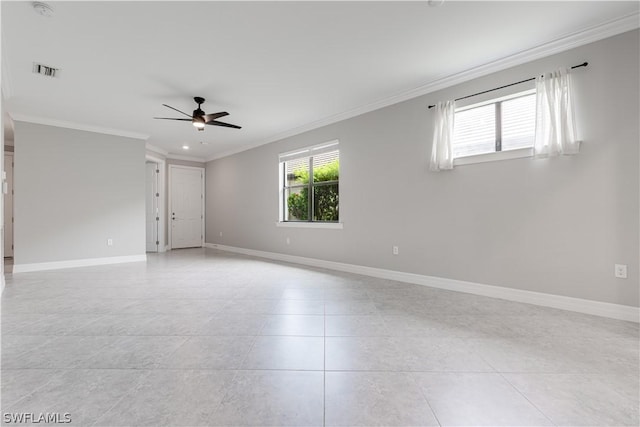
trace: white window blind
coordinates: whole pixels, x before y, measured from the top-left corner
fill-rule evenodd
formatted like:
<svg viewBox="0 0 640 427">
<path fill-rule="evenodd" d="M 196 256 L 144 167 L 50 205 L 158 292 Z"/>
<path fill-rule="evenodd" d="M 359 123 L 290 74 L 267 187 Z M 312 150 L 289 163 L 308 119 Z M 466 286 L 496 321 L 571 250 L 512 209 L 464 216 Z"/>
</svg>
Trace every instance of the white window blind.
<svg viewBox="0 0 640 427">
<path fill-rule="evenodd" d="M 530 147 L 533 145 L 535 129 L 535 119 L 536 99 L 534 94 L 520 97 L 502 102 L 502 151 Z"/>
<path fill-rule="evenodd" d="M 495 108 L 494 104 L 483 106 L 458 112 L 455 114 L 454 127 L 453 152 L 454 158 L 487 153 L 495 151 Z"/>
<path fill-rule="evenodd" d="M 536 94 L 529 91 L 518 94 L 493 100 L 478 106 L 466 107 L 456 111 L 454 123 L 453 154 L 454 158 L 464 157 L 530 147 L 533 146 L 535 127 Z"/>
</svg>

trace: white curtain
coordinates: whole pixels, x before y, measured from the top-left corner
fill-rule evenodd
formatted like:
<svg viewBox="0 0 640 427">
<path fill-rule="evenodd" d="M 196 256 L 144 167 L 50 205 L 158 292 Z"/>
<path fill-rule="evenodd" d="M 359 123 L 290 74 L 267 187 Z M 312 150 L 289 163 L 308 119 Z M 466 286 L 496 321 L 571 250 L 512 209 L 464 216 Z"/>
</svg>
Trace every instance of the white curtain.
<svg viewBox="0 0 640 427">
<path fill-rule="evenodd" d="M 453 148 L 452 150 L 454 127 L 455 101 L 446 101 L 444 102 L 438 102 L 434 108 L 434 127 L 430 167 L 431 171 L 447 170 L 453 168 Z"/>
<path fill-rule="evenodd" d="M 537 96 L 534 151 L 535 157 L 547 157 L 552 156 L 578 154 L 580 141 L 577 140 L 572 91 L 572 86 L 570 70 L 565 68 L 544 75 L 536 78 L 536 90 Z"/>
</svg>

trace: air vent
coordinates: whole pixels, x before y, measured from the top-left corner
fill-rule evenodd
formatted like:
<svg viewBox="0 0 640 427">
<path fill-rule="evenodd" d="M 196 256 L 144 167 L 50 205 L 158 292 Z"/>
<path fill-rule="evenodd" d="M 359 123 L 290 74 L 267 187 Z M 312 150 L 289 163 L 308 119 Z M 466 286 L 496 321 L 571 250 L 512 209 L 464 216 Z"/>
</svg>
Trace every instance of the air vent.
<svg viewBox="0 0 640 427">
<path fill-rule="evenodd" d="M 38 74 L 49 77 L 55 77 L 59 75 L 60 69 L 59 69 L 42 64 L 34 63 L 33 66 L 33 73 Z"/>
</svg>

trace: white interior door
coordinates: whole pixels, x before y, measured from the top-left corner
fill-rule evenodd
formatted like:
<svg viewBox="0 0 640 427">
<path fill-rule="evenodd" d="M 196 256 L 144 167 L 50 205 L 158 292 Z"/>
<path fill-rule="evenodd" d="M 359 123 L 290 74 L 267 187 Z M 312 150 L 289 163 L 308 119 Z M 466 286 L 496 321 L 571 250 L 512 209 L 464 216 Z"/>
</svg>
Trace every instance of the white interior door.
<svg viewBox="0 0 640 427">
<path fill-rule="evenodd" d="M 170 165 L 170 199 L 171 237 L 171 245 L 172 249 L 179 248 L 202 247 L 204 239 L 204 170 L 200 168 L 183 167 Z"/>
<path fill-rule="evenodd" d="M 4 162 L 4 170 L 6 174 L 7 191 L 4 195 L 4 257 L 13 257 L 13 163 L 13 155 L 5 153 Z"/>
<path fill-rule="evenodd" d="M 148 252 L 158 252 L 159 238 L 158 240 L 159 224 L 159 192 L 158 185 L 159 171 L 157 163 L 149 163 L 146 163 L 146 250 Z"/>
</svg>

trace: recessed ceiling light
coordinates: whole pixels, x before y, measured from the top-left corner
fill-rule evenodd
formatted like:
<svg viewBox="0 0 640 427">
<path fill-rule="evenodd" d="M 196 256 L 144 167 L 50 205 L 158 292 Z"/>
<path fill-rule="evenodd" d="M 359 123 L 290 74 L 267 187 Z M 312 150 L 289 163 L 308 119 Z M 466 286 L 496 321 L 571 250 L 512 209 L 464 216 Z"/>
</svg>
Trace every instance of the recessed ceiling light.
<svg viewBox="0 0 640 427">
<path fill-rule="evenodd" d="M 188 145 L 184 145 L 183 144 L 182 149 L 187 150 L 190 148 Z"/>
<path fill-rule="evenodd" d="M 210 145 L 208 144 L 210 143 L 206 142 L 201 141 L 200 144 L 203 145 Z"/>
<path fill-rule="evenodd" d="M 49 5 L 43 2 L 34 2 L 33 1 L 32 6 L 36 13 L 37 13 L 42 16 L 47 17 L 52 17 L 54 13 L 54 12 L 53 8 Z"/>
</svg>

